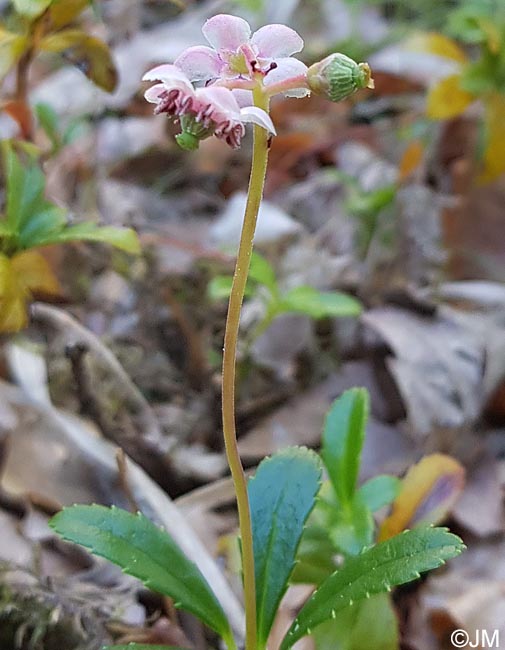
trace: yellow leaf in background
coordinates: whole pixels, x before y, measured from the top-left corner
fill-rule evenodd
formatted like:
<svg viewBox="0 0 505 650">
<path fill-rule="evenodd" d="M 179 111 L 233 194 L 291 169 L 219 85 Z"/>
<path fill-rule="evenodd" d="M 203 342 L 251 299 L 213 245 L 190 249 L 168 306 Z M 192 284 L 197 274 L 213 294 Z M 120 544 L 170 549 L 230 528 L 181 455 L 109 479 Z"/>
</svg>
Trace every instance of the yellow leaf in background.
<svg viewBox="0 0 505 650">
<path fill-rule="evenodd" d="M 412 50 L 427 52 L 465 64 L 468 60 L 466 53 L 455 41 L 437 32 L 429 32 L 416 34 L 407 40 L 407 47 Z"/>
<path fill-rule="evenodd" d="M 423 159 L 425 147 L 420 140 L 413 140 L 406 148 L 404 151 L 399 164 L 399 181 L 401 182 L 409 178 L 413 172 L 417 170 Z"/>
<path fill-rule="evenodd" d="M 450 456 L 436 453 L 425 457 L 415 465 L 410 468 L 402 482 L 401 491 L 393 503 L 391 514 L 383 521 L 379 534 L 379 542 L 388 539 L 408 528 L 421 524 L 436 524 L 441 522 L 450 510 L 459 496 L 464 486 L 465 471 L 462 465 Z"/>
<path fill-rule="evenodd" d="M 0 26 L 0 79 L 4 77 L 17 62 L 24 52 L 29 40 L 26 36 L 14 33 L 7 30 Z"/>
<path fill-rule="evenodd" d="M 35 291 L 51 295 L 59 292 L 59 285 L 48 263 L 41 254 L 33 251 L 25 251 L 10 258 L 4 255 L 0 255 L 0 332 L 5 333 L 18 331 L 27 325 L 27 303 Z"/>
<path fill-rule="evenodd" d="M 56 295 L 60 290 L 59 284 L 50 267 L 47 261 L 40 253 L 33 251 L 23 251 L 10 259 L 13 272 L 18 276 L 19 281 L 31 292 L 41 292 L 52 295 Z"/>
<path fill-rule="evenodd" d="M 486 146 L 483 157 L 483 170 L 479 180 L 482 182 L 489 182 L 495 179 L 505 172 L 505 96 L 499 94 L 495 94 L 486 100 Z"/>
<path fill-rule="evenodd" d="M 41 50 L 58 53 L 64 52 L 67 58 L 77 67 L 96 85 L 108 92 L 112 92 L 116 87 L 118 80 L 117 70 L 110 49 L 105 42 L 78 29 L 69 28 L 47 36 L 41 40 L 39 46 Z"/>
<path fill-rule="evenodd" d="M 462 114 L 466 109 L 475 99 L 473 95 L 464 90 L 460 86 L 460 75 L 452 75 L 437 83 L 430 89 L 427 99 L 427 115 L 432 119 L 448 119 Z"/>
<path fill-rule="evenodd" d="M 59 29 L 75 20 L 84 9 L 90 5 L 90 0 L 53 0 L 49 8 L 49 12 L 54 29 Z"/>
</svg>

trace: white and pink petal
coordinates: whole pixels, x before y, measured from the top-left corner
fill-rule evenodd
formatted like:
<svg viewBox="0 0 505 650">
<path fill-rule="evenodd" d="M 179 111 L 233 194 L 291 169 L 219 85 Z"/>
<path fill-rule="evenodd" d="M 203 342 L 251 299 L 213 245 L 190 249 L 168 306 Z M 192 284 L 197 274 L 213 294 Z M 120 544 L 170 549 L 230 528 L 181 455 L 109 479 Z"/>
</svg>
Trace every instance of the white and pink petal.
<svg viewBox="0 0 505 650">
<path fill-rule="evenodd" d="M 189 90 L 192 90 L 192 86 L 190 81 L 182 70 L 178 67 L 172 64 L 163 64 L 157 66 L 146 72 L 142 78 L 142 81 L 157 81 L 175 87 L 184 87 Z"/>
<path fill-rule="evenodd" d="M 303 97 L 309 95 L 310 91 L 307 86 L 306 77 L 308 69 L 304 63 L 291 57 L 276 59 L 277 66 L 265 75 L 264 84 L 267 90 L 271 87 L 275 86 L 275 93 L 283 93 L 287 96 L 292 97 Z"/>
<path fill-rule="evenodd" d="M 184 73 L 192 82 L 199 81 L 205 81 L 218 78 L 224 65 L 223 62 L 216 51 L 206 46 L 195 46 L 187 49 L 176 59 L 174 65 L 181 69 Z"/>
<path fill-rule="evenodd" d="M 167 92 L 167 87 L 163 84 L 156 84 L 150 88 L 143 94 L 146 100 L 151 103 L 159 103 L 161 95 Z"/>
<path fill-rule="evenodd" d="M 303 40 L 296 31 L 282 24 L 272 24 L 259 28 L 253 35 L 251 39 L 251 44 L 256 48 L 259 57 L 276 59 L 278 57 L 287 57 L 302 50 L 304 45 Z"/>
<path fill-rule="evenodd" d="M 276 136 L 276 131 L 270 116 L 263 110 L 254 106 L 249 106 L 240 109 L 241 122 L 253 123 L 265 129 L 272 134 Z"/>
<path fill-rule="evenodd" d="M 202 29 L 203 34 L 212 47 L 218 50 L 235 51 L 242 45 L 249 41 L 251 33 L 251 29 L 247 21 L 239 17 L 226 14 L 219 14 L 207 20 Z"/>
</svg>

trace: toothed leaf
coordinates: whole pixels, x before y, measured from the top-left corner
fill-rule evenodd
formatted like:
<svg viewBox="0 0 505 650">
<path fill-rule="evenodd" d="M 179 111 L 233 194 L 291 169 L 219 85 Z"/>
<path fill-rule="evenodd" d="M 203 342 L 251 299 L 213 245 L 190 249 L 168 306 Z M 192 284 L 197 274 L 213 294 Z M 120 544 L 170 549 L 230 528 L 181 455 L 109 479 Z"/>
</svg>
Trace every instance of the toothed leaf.
<svg viewBox="0 0 505 650">
<path fill-rule="evenodd" d="M 140 513 L 135 515 L 114 507 L 76 505 L 62 510 L 50 520 L 50 525 L 63 539 L 82 545 L 96 555 L 102 556 L 121 567 L 124 572 L 141 580 L 147 587 L 172 598 L 176 607 L 189 611 L 218 633 L 226 640 L 231 638 L 230 627 L 224 613 L 213 592 L 195 564 L 188 559 L 168 534 Z"/>
<path fill-rule="evenodd" d="M 409 582 L 419 577 L 420 573 L 438 567 L 448 559 L 458 555 L 464 548 L 462 541 L 444 528 L 418 528 L 401 534 L 377 545 L 355 557 L 348 558 L 343 567 L 325 580 L 306 603 L 291 626 L 279 649 L 286 650 L 320 624 L 334 617 L 344 608 L 371 595 L 388 591 L 391 587 Z"/>
<path fill-rule="evenodd" d="M 346 391 L 333 403 L 326 417 L 323 433 L 321 454 L 340 504 L 344 505 L 352 502 L 356 488 L 360 464 L 362 448 L 365 437 L 365 429 L 369 407 L 369 400 L 367 390 L 359 388 L 353 388 Z"/>
<path fill-rule="evenodd" d="M 263 461 L 259 466 L 255 475 L 249 482 L 248 488 L 252 519 L 255 566 L 257 614 L 258 648 L 264 648 L 280 601 L 287 588 L 289 579 L 294 567 L 296 554 L 306 519 L 313 507 L 320 484 L 321 469 L 318 457 L 315 453 L 305 448 L 290 447 Z"/>
</svg>

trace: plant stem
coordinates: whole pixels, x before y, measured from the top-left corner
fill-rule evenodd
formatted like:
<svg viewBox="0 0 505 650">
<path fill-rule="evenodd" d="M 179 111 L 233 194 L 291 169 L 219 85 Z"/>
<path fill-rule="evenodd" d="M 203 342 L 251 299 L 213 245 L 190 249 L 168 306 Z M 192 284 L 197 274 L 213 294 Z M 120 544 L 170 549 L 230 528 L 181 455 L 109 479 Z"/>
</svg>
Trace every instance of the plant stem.
<svg viewBox="0 0 505 650">
<path fill-rule="evenodd" d="M 236 494 L 241 541 L 246 624 L 246 650 L 256 650 L 256 595 L 252 527 L 247 488 L 247 484 L 238 449 L 236 433 L 235 410 L 236 357 L 241 311 L 250 264 L 257 218 L 263 191 L 268 155 L 268 133 L 264 128 L 254 126 L 254 144 L 251 171 L 244 219 L 229 303 L 224 340 L 222 379 L 222 398 L 223 432 L 227 457 Z M 259 87 L 253 91 L 255 105 L 268 112 L 268 99 Z"/>
</svg>

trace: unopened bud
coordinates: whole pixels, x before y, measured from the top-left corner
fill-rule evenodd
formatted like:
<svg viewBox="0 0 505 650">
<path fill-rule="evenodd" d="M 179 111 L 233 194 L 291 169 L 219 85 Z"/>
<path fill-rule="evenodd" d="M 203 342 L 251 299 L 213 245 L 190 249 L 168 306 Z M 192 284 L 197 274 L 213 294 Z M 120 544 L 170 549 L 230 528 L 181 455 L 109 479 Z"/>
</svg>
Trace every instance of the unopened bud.
<svg viewBox="0 0 505 650">
<path fill-rule="evenodd" d="M 357 63 L 346 55 L 339 53 L 334 53 L 309 67 L 307 75 L 308 84 L 312 92 L 322 95 L 335 102 L 345 99 L 359 89 L 366 88 L 374 88 L 374 82 L 371 76 L 371 70 L 367 63 Z"/>
</svg>

